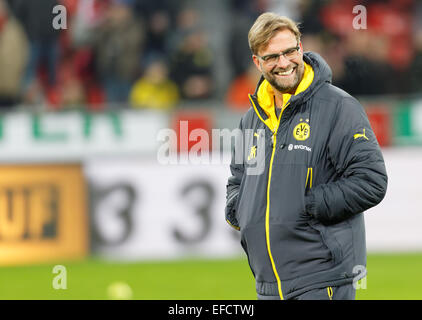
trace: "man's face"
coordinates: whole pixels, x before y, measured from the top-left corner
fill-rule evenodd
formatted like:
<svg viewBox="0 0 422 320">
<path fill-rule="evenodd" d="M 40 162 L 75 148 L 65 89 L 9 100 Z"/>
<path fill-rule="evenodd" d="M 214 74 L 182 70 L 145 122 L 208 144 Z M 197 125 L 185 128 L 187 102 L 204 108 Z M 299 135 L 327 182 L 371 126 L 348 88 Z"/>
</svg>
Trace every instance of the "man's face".
<svg viewBox="0 0 422 320">
<path fill-rule="evenodd" d="M 275 64 L 264 61 L 260 58 L 273 54 L 278 54 L 299 45 L 294 34 L 290 30 L 286 29 L 276 33 L 265 48 L 261 48 L 258 53 L 259 57 L 253 54 L 253 60 L 256 66 L 261 72 L 266 80 L 270 83 L 272 87 L 282 93 L 294 93 L 303 76 L 304 72 L 303 52 L 301 45 L 298 53 L 292 57 L 288 59 L 284 56 L 280 56 Z"/>
</svg>

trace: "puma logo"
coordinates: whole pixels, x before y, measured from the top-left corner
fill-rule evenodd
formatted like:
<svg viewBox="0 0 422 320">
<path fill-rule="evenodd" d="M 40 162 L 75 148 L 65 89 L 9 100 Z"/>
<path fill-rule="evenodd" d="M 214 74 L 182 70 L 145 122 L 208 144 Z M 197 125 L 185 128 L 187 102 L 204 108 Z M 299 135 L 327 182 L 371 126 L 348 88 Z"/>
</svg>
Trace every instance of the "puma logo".
<svg viewBox="0 0 422 320">
<path fill-rule="evenodd" d="M 370 140 L 366 137 L 365 133 L 365 129 L 364 127 L 363 132 L 362 134 L 358 133 L 354 135 L 354 139 L 356 139 L 362 137 L 366 139 L 366 140 Z"/>
<path fill-rule="evenodd" d="M 249 156 L 248 157 L 248 161 L 250 161 L 252 159 L 256 157 L 257 146 L 252 146 L 250 152 Z"/>
</svg>

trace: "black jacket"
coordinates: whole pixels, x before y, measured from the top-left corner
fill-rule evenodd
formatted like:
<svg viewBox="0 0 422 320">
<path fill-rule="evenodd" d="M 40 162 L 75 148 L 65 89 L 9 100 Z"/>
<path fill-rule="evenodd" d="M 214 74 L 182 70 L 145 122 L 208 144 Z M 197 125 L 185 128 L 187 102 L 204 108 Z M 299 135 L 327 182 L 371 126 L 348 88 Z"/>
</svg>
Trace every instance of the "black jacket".
<svg viewBox="0 0 422 320">
<path fill-rule="evenodd" d="M 245 134 L 242 144 L 242 156 L 234 152 L 230 167 L 232 175 L 228 178 L 227 190 L 226 221 L 241 232 L 241 244 L 248 257 L 248 261 L 255 278 L 258 296 L 279 296 L 283 299 L 288 299 L 311 289 L 350 283 L 365 276 L 367 271 L 361 271 L 366 264 L 366 244 L 363 212 L 379 203 L 385 195 L 387 184 L 386 170 L 380 148 L 361 104 L 347 93 L 331 84 L 331 70 L 324 60 L 316 53 L 306 52 L 303 60 L 310 65 L 314 72 L 314 78 L 310 86 L 302 93 L 292 96 L 289 104 L 281 115 L 278 129 L 274 135 L 264 122 L 268 117 L 258 103 L 257 94 L 261 80 L 254 95 L 250 96 L 252 106 L 240 121 L 240 128 Z M 262 170 L 250 170 L 259 166 L 257 158 L 261 159 Z"/>
<path fill-rule="evenodd" d="M 52 41 L 56 40 L 60 33 L 60 30 L 56 30 L 52 25 L 53 19 L 58 15 L 53 13 L 53 8 L 61 3 L 57 0 L 17 0 L 13 0 L 11 3 L 11 8 L 18 19 L 22 24 L 30 41 Z"/>
</svg>

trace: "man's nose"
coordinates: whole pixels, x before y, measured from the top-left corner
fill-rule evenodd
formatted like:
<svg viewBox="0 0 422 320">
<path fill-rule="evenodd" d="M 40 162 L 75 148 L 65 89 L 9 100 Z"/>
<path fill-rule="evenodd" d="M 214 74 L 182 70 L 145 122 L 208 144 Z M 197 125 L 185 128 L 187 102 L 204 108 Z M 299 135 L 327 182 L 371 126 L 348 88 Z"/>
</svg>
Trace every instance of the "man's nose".
<svg viewBox="0 0 422 320">
<path fill-rule="evenodd" d="M 286 68 L 291 64 L 291 61 L 288 59 L 283 56 L 285 55 L 280 55 L 277 62 L 276 67 L 285 69 Z"/>
</svg>

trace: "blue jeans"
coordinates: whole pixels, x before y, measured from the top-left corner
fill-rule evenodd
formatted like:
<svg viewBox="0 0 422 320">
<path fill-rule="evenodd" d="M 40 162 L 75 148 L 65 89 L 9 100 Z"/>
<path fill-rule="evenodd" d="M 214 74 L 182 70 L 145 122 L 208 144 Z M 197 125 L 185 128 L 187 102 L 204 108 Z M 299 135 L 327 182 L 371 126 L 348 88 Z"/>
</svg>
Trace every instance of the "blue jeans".
<svg viewBox="0 0 422 320">
<path fill-rule="evenodd" d="M 123 104 L 127 104 L 130 90 L 131 89 L 131 85 L 130 81 L 116 78 L 114 77 L 106 77 L 103 81 L 104 88 L 106 93 L 106 99 L 108 103 Z"/>
<path fill-rule="evenodd" d="M 38 67 L 44 62 L 47 70 L 47 80 L 49 86 L 54 86 L 56 83 L 57 74 L 59 58 L 59 44 L 56 38 L 51 40 L 41 41 L 31 41 L 29 45 L 29 56 L 28 61 L 23 79 L 23 87 L 27 88 L 37 76 Z"/>
</svg>

